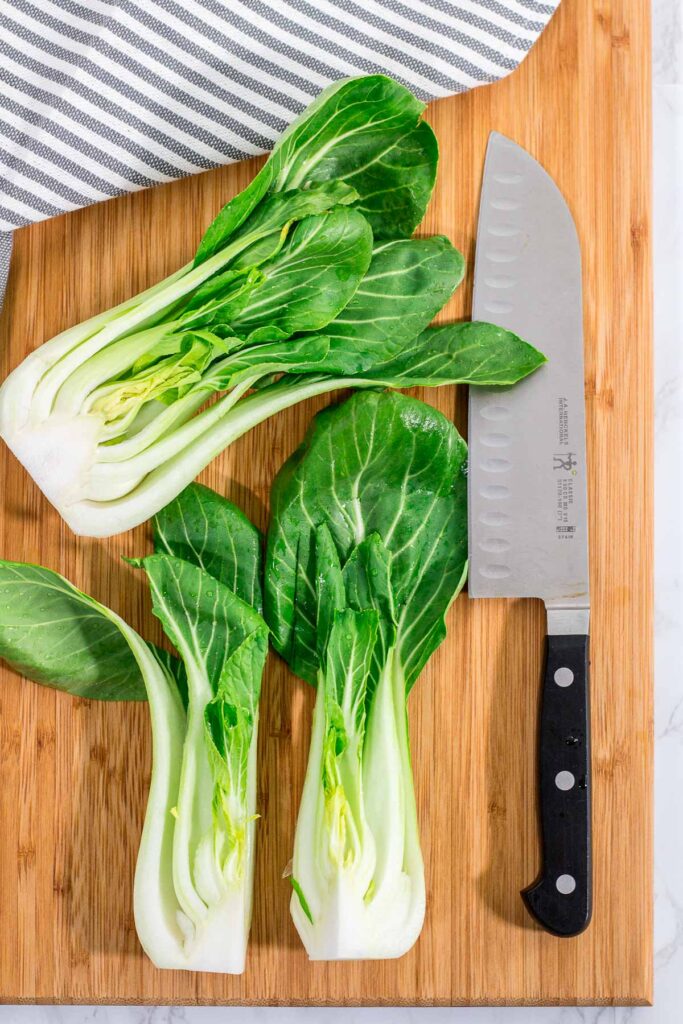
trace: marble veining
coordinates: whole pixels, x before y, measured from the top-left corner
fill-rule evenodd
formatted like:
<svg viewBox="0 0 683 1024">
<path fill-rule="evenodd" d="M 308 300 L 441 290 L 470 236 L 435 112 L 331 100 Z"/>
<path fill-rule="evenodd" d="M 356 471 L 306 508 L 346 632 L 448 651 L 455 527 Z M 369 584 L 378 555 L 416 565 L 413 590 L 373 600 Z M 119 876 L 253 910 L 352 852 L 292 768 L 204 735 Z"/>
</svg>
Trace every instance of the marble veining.
<svg viewBox="0 0 683 1024">
<path fill-rule="evenodd" d="M 655 1008 L 573 1008 L 367 1009 L 311 1009 L 140 1007 L 0 1007 L 0 1024 L 224 1024 L 476 1024 L 674 1024 L 683 1019 L 683 819 L 680 795 L 683 791 L 683 688 L 680 681 L 681 639 L 683 635 L 683 532 L 680 512 L 683 501 L 683 189 L 683 0 L 653 0 L 655 300 L 656 476 L 655 630 L 656 648 L 656 739 Z"/>
</svg>

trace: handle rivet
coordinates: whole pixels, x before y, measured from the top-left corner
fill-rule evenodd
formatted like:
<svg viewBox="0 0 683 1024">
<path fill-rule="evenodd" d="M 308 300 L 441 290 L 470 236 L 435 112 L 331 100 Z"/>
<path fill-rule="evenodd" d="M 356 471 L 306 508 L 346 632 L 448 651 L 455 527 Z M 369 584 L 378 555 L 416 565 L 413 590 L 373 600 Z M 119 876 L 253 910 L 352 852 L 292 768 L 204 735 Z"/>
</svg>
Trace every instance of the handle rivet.
<svg viewBox="0 0 683 1024">
<path fill-rule="evenodd" d="M 573 893 L 576 888 L 576 882 L 572 875 L 564 874 L 558 877 L 556 881 L 556 888 L 561 895 L 568 895 Z"/>
<path fill-rule="evenodd" d="M 554 674 L 554 680 L 557 685 L 564 688 L 570 686 L 574 680 L 574 673 L 567 667 L 559 667 Z"/>
<path fill-rule="evenodd" d="M 568 771 L 560 771 L 555 777 L 555 783 L 557 788 L 563 791 L 567 791 L 573 788 L 576 780 L 573 774 Z"/>
</svg>

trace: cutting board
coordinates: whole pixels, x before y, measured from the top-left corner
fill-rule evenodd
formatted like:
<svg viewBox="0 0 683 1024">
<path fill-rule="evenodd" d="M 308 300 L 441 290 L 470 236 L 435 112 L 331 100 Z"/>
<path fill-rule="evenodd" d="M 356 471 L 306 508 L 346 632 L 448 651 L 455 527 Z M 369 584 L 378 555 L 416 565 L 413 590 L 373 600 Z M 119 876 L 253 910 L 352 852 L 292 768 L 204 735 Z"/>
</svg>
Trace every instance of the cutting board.
<svg viewBox="0 0 683 1024">
<path fill-rule="evenodd" d="M 102 705 L 48 691 L 3 670 L 0 693 L 0 997 L 6 1002 L 316 1004 L 648 1003 L 652 992 L 652 427 L 649 6 L 641 0 L 566 0 L 520 70 L 501 83 L 431 105 L 427 113 L 441 144 L 438 186 L 422 231 L 447 233 L 472 262 L 482 163 L 489 130 L 498 129 L 531 150 L 561 186 L 577 222 L 584 259 L 586 371 L 591 549 L 595 883 L 593 923 L 582 936 L 565 941 L 543 933 L 527 916 L 518 894 L 539 869 L 534 762 L 544 617 L 536 601 L 469 602 L 463 593 L 448 615 L 448 639 L 433 657 L 410 697 L 410 725 L 428 896 L 425 928 L 414 950 L 398 961 L 329 964 L 308 962 L 289 917 L 290 885 L 281 875 L 289 858 L 308 747 L 313 693 L 271 655 L 265 678 L 259 757 L 258 838 L 254 923 L 247 969 L 242 977 L 161 972 L 145 958 L 136 939 L 132 909 L 132 881 L 149 780 L 151 745 L 146 705 Z M 218 208 L 251 179 L 259 164 L 255 160 L 96 206 L 18 232 L 9 289 L 1 321 L 2 376 L 36 346 L 68 326 L 111 306 L 161 278 L 186 261 Z M 75 539 L 6 449 L 0 453 L 0 556 L 48 565 L 117 611 L 149 639 L 161 640 L 142 582 L 119 558 L 150 549 L 146 527 L 108 541 Z M 279 415 L 233 445 L 201 477 L 265 526 L 270 481 L 326 398 Z M 465 393 L 446 388 L 416 393 L 465 426 Z M 470 314 L 471 275 L 445 310 L 444 320 Z"/>
</svg>

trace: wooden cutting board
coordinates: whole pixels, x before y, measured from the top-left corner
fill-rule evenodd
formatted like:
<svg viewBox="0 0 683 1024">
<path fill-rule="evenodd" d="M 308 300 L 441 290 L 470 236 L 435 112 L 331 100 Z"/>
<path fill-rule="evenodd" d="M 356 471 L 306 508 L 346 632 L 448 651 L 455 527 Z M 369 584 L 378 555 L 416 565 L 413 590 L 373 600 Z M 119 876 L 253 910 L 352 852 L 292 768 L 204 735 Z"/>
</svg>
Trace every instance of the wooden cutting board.
<svg viewBox="0 0 683 1024">
<path fill-rule="evenodd" d="M 501 83 L 431 105 L 428 115 L 442 147 L 438 184 L 423 231 L 446 233 L 472 260 L 482 163 L 488 132 L 495 128 L 521 143 L 541 161 L 562 188 L 577 221 L 584 261 L 591 563 L 594 769 L 595 912 L 590 930 L 574 940 L 560 940 L 538 930 L 525 913 L 518 893 L 539 868 L 535 797 L 534 749 L 544 624 L 543 608 L 533 601 L 470 602 L 463 594 L 449 613 L 449 634 L 410 697 L 410 720 L 428 894 L 426 925 L 417 946 L 398 962 L 309 964 L 288 915 L 289 884 L 280 877 L 289 858 L 307 751 L 313 693 L 270 656 L 262 704 L 255 912 L 247 971 L 241 978 L 157 971 L 140 951 L 132 918 L 132 881 L 150 771 L 150 733 L 145 705 L 99 705 L 42 689 L 3 670 L 0 694 L 0 999 L 9 1002 L 367 1004 L 648 1003 L 652 992 L 652 427 L 649 5 L 640 0 L 566 0 L 521 69 Z M 9 288 L 1 323 L 2 376 L 41 341 L 157 281 L 190 258 L 203 230 L 223 202 L 247 184 L 259 164 L 253 161 L 92 207 L 18 232 Z M 0 556 L 47 564 L 116 610 L 148 638 L 160 640 L 142 580 L 119 558 L 149 549 L 145 527 L 106 542 L 75 539 L 6 449 L 0 455 Z M 201 478 L 237 502 L 263 527 L 271 477 L 299 441 L 320 400 L 278 416 L 236 443 Z M 464 427 L 466 395 L 447 388 L 419 393 Z M 469 315 L 471 277 L 446 309 L 446 319 Z"/>
</svg>

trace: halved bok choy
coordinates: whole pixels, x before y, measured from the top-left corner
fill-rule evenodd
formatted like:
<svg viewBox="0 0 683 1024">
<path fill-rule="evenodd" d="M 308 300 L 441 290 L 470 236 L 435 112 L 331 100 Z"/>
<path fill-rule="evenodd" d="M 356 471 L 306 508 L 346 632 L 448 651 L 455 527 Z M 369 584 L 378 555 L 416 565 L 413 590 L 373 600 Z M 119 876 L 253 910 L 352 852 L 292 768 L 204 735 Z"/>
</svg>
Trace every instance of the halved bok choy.
<svg viewBox="0 0 683 1024">
<path fill-rule="evenodd" d="M 75 533 L 95 537 L 117 534 L 145 521 L 171 501 L 221 450 L 268 417 L 308 397 L 345 387 L 404 386 L 458 381 L 465 359 L 471 377 L 474 359 L 491 350 L 491 324 L 454 324 L 451 337 L 426 330 L 463 278 L 465 261 L 446 237 L 410 238 L 421 220 L 434 185 L 438 154 L 434 133 L 421 118 L 424 105 L 399 84 L 381 75 L 334 83 L 283 134 L 265 165 L 246 189 L 227 204 L 206 231 L 192 263 L 145 292 L 61 334 L 35 349 L 9 376 L 0 389 L 0 434 Z M 448 354 L 457 349 L 459 366 L 449 363 Z M 479 376 L 484 383 L 490 368 L 484 361 Z"/>
</svg>

